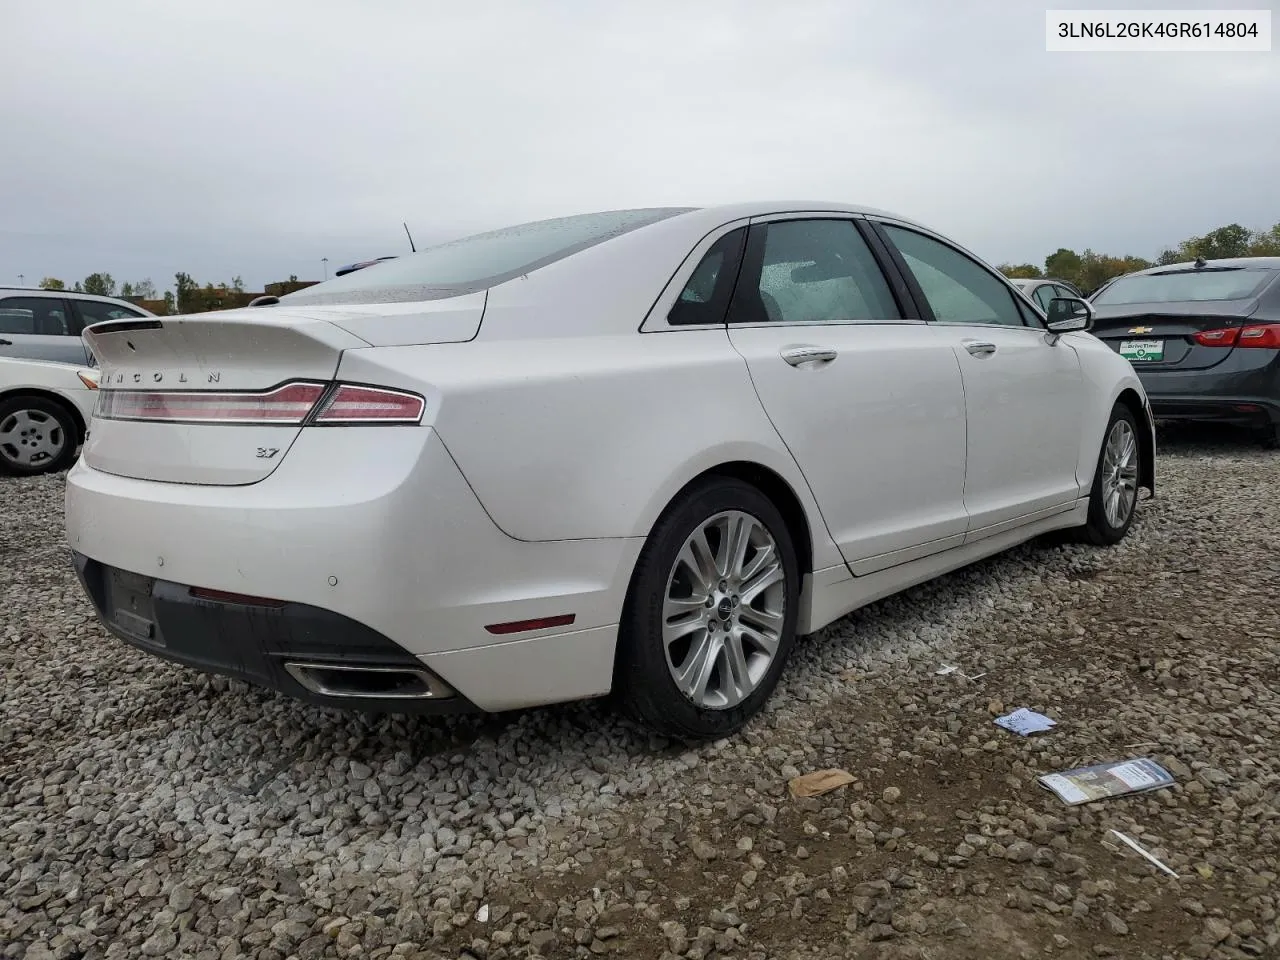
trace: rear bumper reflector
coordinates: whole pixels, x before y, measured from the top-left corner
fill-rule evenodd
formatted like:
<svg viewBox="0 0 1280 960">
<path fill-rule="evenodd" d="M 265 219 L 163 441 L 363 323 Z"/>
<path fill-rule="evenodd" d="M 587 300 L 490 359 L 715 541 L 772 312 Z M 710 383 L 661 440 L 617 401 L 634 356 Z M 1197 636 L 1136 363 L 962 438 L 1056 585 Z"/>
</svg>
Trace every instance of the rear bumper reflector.
<svg viewBox="0 0 1280 960">
<path fill-rule="evenodd" d="M 490 633 L 500 635 L 519 633 L 570 625 L 574 623 L 576 614 L 564 614 L 554 616 L 487 625 L 485 629 Z"/>
</svg>

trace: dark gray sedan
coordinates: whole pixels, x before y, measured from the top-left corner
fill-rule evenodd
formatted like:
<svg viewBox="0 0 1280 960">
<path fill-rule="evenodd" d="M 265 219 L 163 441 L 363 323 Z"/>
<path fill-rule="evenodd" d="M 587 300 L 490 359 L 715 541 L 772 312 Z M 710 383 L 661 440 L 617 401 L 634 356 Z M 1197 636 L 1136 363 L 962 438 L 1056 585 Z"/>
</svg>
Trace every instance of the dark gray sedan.
<svg viewBox="0 0 1280 960">
<path fill-rule="evenodd" d="M 1091 302 L 1096 309 L 1092 332 L 1131 362 L 1143 384 L 1157 419 L 1231 422 L 1251 427 L 1271 446 L 1280 441 L 1280 257 L 1257 257 L 1193 262 L 1156 267 L 1118 278 L 1093 295 Z"/>
</svg>

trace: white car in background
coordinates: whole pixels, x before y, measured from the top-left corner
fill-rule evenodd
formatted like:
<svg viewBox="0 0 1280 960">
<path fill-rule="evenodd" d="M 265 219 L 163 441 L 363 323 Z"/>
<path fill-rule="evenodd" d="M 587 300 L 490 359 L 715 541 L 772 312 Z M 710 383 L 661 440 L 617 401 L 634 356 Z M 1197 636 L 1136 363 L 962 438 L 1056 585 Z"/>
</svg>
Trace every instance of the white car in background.
<svg viewBox="0 0 1280 960">
<path fill-rule="evenodd" d="M 0 474 L 32 475 L 64 469 L 70 465 L 84 440 L 97 398 L 98 370 L 66 363 L 0 357 Z"/>
<path fill-rule="evenodd" d="M 262 306 L 196 316 L 109 321 L 85 332 L 103 371 L 100 404 L 87 445 L 66 486 L 67 531 L 80 577 L 109 630 L 139 648 L 206 671 L 234 675 L 319 704 L 375 710 L 503 710 L 614 693 L 643 722 L 678 737 L 719 737 L 740 728 L 770 696 L 794 640 L 863 605 L 1051 530 L 1073 528 L 1095 544 L 1117 543 L 1133 523 L 1139 486 L 1154 489 L 1154 431 L 1142 386 L 1129 363 L 1086 332 L 1093 312 L 1083 300 L 1055 299 L 1047 319 L 997 271 L 928 228 L 882 212 L 833 203 L 760 203 L 717 208 L 614 211 L 546 221 L 480 234 L 361 269 Z"/>
</svg>

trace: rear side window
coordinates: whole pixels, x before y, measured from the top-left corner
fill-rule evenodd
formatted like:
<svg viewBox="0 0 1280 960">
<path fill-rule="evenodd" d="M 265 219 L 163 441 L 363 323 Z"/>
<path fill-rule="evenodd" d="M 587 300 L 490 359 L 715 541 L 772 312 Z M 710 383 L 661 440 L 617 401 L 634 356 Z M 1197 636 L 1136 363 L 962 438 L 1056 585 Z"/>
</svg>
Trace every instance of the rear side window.
<svg viewBox="0 0 1280 960">
<path fill-rule="evenodd" d="M 716 241 L 698 264 L 668 315 L 668 322 L 673 325 L 723 324 L 739 268 L 746 232 L 746 228 L 737 228 Z"/>
<path fill-rule="evenodd" d="M 64 302 L 57 298 L 15 297 L 0 300 L 0 334 L 58 336 L 69 336 L 73 333 Z"/>
<path fill-rule="evenodd" d="M 280 301 L 295 304 L 406 302 L 447 297 L 482 290 L 547 265 L 602 242 L 684 212 L 690 208 L 653 208 L 587 214 L 528 223 L 470 236 L 376 264 L 284 296 Z"/>
<path fill-rule="evenodd" d="M 1160 273 L 1122 277 L 1095 295 L 1093 302 L 1100 304 L 1121 304 L 1220 301 L 1246 299 L 1252 297 L 1276 276 L 1276 271 L 1236 268 L 1203 268 L 1166 271 Z"/>
<path fill-rule="evenodd" d="M 779 220 L 752 226 L 748 253 L 735 300 L 733 320 L 739 323 L 779 323 L 788 324 L 864 322 L 902 319 L 902 313 L 877 262 L 852 220 L 843 219 Z"/>
<path fill-rule="evenodd" d="M 84 325 L 86 326 L 108 320 L 135 318 L 144 317 L 142 313 L 114 304 L 103 302 L 83 300 L 76 300 L 76 305 L 84 320 Z"/>
</svg>

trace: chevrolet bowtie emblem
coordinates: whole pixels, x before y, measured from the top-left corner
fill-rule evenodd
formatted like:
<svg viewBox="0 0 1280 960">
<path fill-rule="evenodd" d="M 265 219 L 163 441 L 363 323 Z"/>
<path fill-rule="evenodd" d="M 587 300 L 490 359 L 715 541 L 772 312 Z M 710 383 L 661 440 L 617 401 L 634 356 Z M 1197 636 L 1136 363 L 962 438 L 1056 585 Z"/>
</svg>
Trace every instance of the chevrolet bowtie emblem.
<svg viewBox="0 0 1280 960">
<path fill-rule="evenodd" d="M 1148 326 L 1138 326 L 1129 329 L 1127 333 L 1134 334 L 1144 334 L 1152 332 L 1153 328 Z"/>
</svg>

